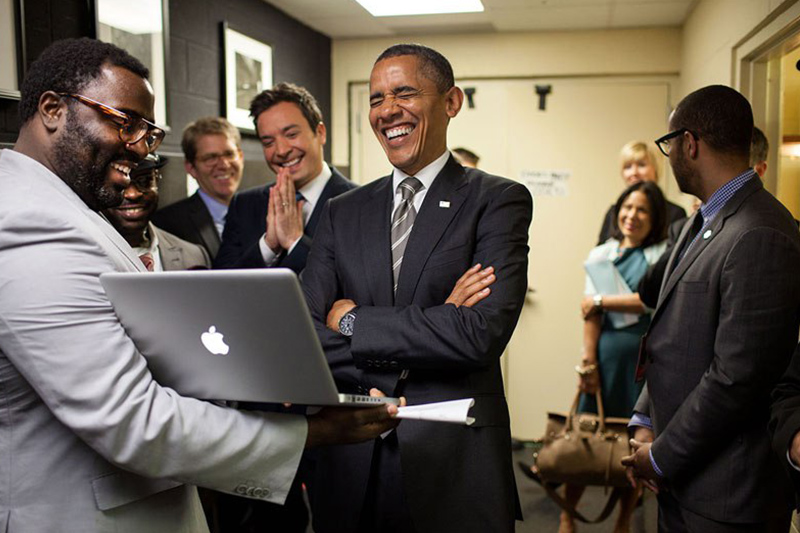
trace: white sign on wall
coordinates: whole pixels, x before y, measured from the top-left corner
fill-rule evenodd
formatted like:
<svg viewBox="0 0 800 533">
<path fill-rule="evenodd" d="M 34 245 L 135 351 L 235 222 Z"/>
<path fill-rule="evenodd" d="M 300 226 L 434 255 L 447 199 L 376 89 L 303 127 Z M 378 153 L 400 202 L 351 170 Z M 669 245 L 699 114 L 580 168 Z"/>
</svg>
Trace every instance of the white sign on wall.
<svg viewBox="0 0 800 533">
<path fill-rule="evenodd" d="M 571 175 L 571 170 L 522 170 L 520 173 L 520 181 L 527 186 L 529 190 L 534 197 L 548 196 L 559 197 L 565 197 L 569 195 L 568 186 L 568 182 Z"/>
</svg>

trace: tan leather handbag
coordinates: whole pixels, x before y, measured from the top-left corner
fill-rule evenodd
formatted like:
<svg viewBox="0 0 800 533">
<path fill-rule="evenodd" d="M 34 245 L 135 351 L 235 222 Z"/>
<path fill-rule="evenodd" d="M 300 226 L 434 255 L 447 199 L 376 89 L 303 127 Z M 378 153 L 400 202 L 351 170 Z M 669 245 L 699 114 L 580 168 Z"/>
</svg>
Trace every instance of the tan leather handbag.
<svg viewBox="0 0 800 533">
<path fill-rule="evenodd" d="M 599 388 L 596 394 L 598 413 L 576 413 L 581 392 L 577 392 L 569 414 L 549 413 L 542 449 L 533 456 L 539 475 L 548 494 L 563 508 L 581 522 L 593 523 L 604 520 L 612 510 L 620 495 L 618 490 L 614 490 L 603 512 L 597 519 L 591 520 L 584 517 L 552 490 L 552 484 L 564 483 L 584 486 L 629 487 L 621 460 L 623 456 L 631 455 L 627 427 L 630 419 L 605 417 Z"/>
</svg>

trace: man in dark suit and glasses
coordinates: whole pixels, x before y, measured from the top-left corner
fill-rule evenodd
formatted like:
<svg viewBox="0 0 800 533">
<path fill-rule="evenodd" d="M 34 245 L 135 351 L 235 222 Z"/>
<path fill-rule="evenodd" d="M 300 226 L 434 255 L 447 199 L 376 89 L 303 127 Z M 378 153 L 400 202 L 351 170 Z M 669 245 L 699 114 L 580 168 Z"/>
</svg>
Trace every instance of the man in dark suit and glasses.
<svg viewBox="0 0 800 533">
<path fill-rule="evenodd" d="M 220 251 L 215 261 L 214 268 L 249 268 L 280 267 L 289 268 L 300 274 L 303 269 L 322 210 L 327 200 L 357 186 L 324 161 L 323 149 L 328 135 L 316 99 L 305 88 L 289 83 L 281 83 L 253 98 L 250 109 L 267 163 L 277 176 L 276 182 L 238 193 L 234 196 L 228 212 Z"/>
<path fill-rule="evenodd" d="M 777 456 L 771 453 L 768 429 L 770 394 L 787 366 L 797 341 L 800 305 L 800 236 L 792 216 L 764 187 L 748 163 L 753 122 L 750 104 L 740 93 L 726 86 L 710 86 L 691 93 L 678 104 L 670 119 L 671 132 L 656 142 L 668 156 L 681 191 L 697 196 L 703 204 L 684 227 L 669 260 L 662 290 L 639 358 L 647 383 L 635 409 L 634 454 L 623 461 L 630 467 L 629 475 L 659 490 L 659 531 L 718 532 L 787 532 L 790 510 L 786 480 Z"/>
<path fill-rule="evenodd" d="M 212 259 L 217 255 L 231 199 L 239 187 L 244 170 L 244 158 L 241 148 L 241 138 L 238 129 L 222 117 L 205 117 L 190 123 L 184 130 L 181 144 L 185 159 L 184 164 L 186 170 L 197 182 L 199 189 L 194 195 L 164 207 L 153 215 L 154 224 L 186 240 L 204 247 Z"/>
<path fill-rule="evenodd" d="M 512 532 L 519 508 L 512 468 L 508 411 L 499 360 L 520 315 L 527 287 L 528 230 L 532 216 L 532 199 L 524 185 L 459 165 L 447 149 L 447 126 L 461 108 L 464 94 L 455 86 L 451 64 L 438 52 L 420 45 L 395 45 L 383 52 L 374 65 L 370 79 L 370 123 L 394 170 L 390 175 L 331 200 L 322 215 L 303 278 L 309 307 L 340 389 L 355 392 L 380 384 L 386 391 L 405 395 L 411 405 L 473 397 L 475 423 L 472 427 L 414 420 L 367 445 L 339 447 L 319 455 L 311 502 L 315 532 Z M 453 296 L 475 276 L 494 282 L 490 294 L 483 290 L 459 307 Z"/>
</svg>

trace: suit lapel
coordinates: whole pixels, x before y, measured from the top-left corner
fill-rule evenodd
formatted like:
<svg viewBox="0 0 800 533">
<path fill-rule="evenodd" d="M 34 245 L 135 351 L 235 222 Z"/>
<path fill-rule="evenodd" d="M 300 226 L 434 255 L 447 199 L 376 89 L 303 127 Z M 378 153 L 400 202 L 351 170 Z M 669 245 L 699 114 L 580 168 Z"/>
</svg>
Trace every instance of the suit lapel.
<svg viewBox="0 0 800 533">
<path fill-rule="evenodd" d="M 362 259 L 367 282 L 374 305 L 387 306 L 393 306 L 393 285 L 391 263 L 390 224 L 390 215 L 392 203 L 392 175 L 383 178 L 371 193 L 369 201 L 361 207 L 360 216 L 361 246 Z"/>
<path fill-rule="evenodd" d="M 170 240 L 164 237 L 164 233 L 160 231 L 151 223 L 150 228 L 151 234 L 157 236 L 158 240 L 158 252 L 161 258 L 162 266 L 163 270 L 167 271 L 172 270 L 180 270 L 184 267 L 181 247 L 177 246 Z"/>
<path fill-rule="evenodd" d="M 190 214 L 193 225 L 198 228 L 201 240 L 212 255 L 216 255 L 220 245 L 220 239 L 211 216 L 202 199 L 199 195 L 199 193 L 195 193 L 194 197 L 193 208 Z"/>
<path fill-rule="evenodd" d="M 451 156 L 446 165 L 435 179 L 426 195 L 422 206 L 417 216 L 404 253 L 395 301 L 397 305 L 407 305 L 411 303 L 424 265 L 463 204 L 466 196 L 458 191 L 467 184 L 466 175 L 463 169 Z"/>
<path fill-rule="evenodd" d="M 748 197 L 763 187 L 758 177 L 753 177 L 729 200 L 709 225 L 702 229 L 694 243 L 677 265 L 673 264 L 677 255 L 682 250 L 687 239 L 696 214 L 692 218 L 685 226 L 669 260 L 668 266 L 656 310 L 651 321 L 651 329 L 660 313 L 666 300 L 687 271 L 700 257 L 714 239 L 718 237 L 724 229 L 726 219 L 734 214 Z"/>
<path fill-rule="evenodd" d="M 324 188 L 317 202 L 305 227 L 304 233 L 313 237 L 323 208 L 329 199 L 348 190 L 346 178 L 340 175 L 335 169 L 331 168 L 332 174 Z"/>
</svg>

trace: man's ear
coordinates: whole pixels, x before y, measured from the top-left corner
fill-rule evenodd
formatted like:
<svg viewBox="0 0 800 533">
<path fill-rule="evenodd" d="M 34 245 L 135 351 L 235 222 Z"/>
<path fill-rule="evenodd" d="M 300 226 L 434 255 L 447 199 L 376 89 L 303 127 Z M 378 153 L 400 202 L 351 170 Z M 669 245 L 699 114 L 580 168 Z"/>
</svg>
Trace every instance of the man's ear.
<svg viewBox="0 0 800 533">
<path fill-rule="evenodd" d="M 767 168 L 767 161 L 759 161 L 754 165 L 754 169 L 758 176 L 763 179 L 764 175 L 766 174 Z"/>
<path fill-rule="evenodd" d="M 463 104 L 464 96 L 462 91 L 459 87 L 455 86 L 449 89 L 445 95 L 446 101 L 446 112 L 449 118 L 454 118 L 459 112 Z"/>
<path fill-rule="evenodd" d="M 691 159 L 696 159 L 698 155 L 699 149 L 699 140 L 692 132 L 687 131 L 683 133 L 684 139 L 684 147 L 687 152 L 687 156 Z"/>
<path fill-rule="evenodd" d="M 321 145 L 325 146 L 327 139 L 327 132 L 325 124 L 323 122 L 319 122 L 316 129 L 316 136 L 320 141 Z"/>
<path fill-rule="evenodd" d="M 46 91 L 40 97 L 37 108 L 38 115 L 43 125 L 48 132 L 54 132 L 65 123 L 68 111 L 66 103 L 63 98 L 53 91 Z"/>
<path fill-rule="evenodd" d="M 187 173 L 191 175 L 194 179 L 197 179 L 197 171 L 195 167 L 192 163 L 187 160 L 184 160 L 184 166 Z"/>
</svg>

